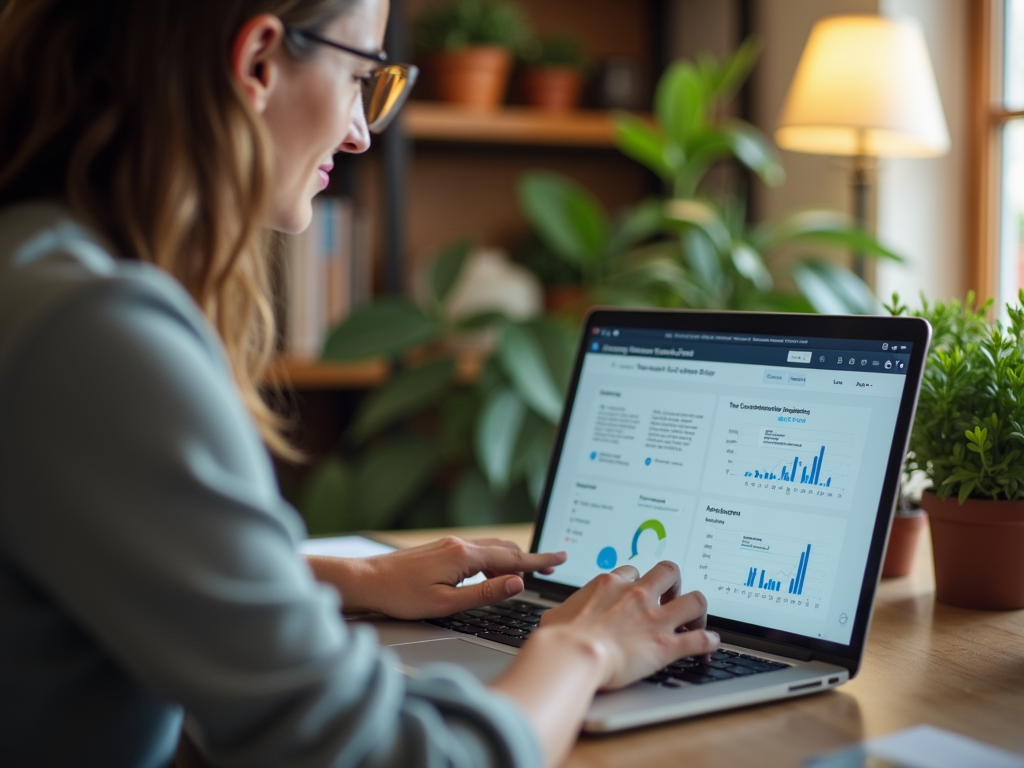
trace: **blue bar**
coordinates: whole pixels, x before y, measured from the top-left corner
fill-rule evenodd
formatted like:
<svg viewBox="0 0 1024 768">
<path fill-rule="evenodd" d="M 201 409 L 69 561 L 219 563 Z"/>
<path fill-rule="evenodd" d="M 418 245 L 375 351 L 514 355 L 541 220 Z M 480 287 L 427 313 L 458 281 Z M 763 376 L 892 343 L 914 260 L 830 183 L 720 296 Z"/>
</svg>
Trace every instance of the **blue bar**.
<svg viewBox="0 0 1024 768">
<path fill-rule="evenodd" d="M 800 483 L 805 484 L 808 482 L 808 470 L 806 466 L 802 468 L 801 479 Z"/>
<path fill-rule="evenodd" d="M 805 553 L 802 572 L 800 576 L 798 587 L 798 594 L 802 595 L 802 591 L 806 575 L 812 545 L 808 544 Z"/>
<path fill-rule="evenodd" d="M 828 478 L 826 482 L 826 487 L 830 487 L 830 482 L 831 478 Z"/>
<path fill-rule="evenodd" d="M 791 594 L 793 593 L 795 580 L 794 579 L 790 579 L 788 593 Z"/>
<path fill-rule="evenodd" d="M 799 464 L 799 458 L 795 457 L 792 471 L 791 476 L 791 480 L 794 482 L 797 476 L 796 472 Z"/>
<path fill-rule="evenodd" d="M 824 454 L 825 450 L 825 446 L 822 446 L 819 454 L 817 468 L 817 472 L 813 481 L 816 485 L 819 480 L 821 469 L 823 462 Z"/>
<path fill-rule="evenodd" d="M 812 462 L 810 481 L 810 484 L 815 485 L 817 484 L 817 477 L 819 470 L 819 461 L 818 457 L 815 457 Z"/>
<path fill-rule="evenodd" d="M 764 582 L 764 571 L 762 568 L 761 572 L 758 588 L 763 588 Z"/>
</svg>

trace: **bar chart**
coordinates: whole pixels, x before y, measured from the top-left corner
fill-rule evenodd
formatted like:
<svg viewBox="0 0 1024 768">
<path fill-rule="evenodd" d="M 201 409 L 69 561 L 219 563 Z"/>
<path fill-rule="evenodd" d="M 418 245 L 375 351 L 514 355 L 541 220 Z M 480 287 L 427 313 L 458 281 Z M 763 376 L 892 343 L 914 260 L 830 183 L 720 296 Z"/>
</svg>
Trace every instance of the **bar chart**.
<svg viewBox="0 0 1024 768">
<path fill-rule="evenodd" d="M 710 497 L 699 504 L 698 510 L 703 512 L 703 521 L 695 525 L 689 558 L 696 580 L 711 601 L 722 600 L 777 612 L 800 613 L 826 611 L 835 582 L 838 557 L 846 530 L 846 521 L 841 518 L 762 508 L 749 503 L 716 503 Z"/>
</svg>

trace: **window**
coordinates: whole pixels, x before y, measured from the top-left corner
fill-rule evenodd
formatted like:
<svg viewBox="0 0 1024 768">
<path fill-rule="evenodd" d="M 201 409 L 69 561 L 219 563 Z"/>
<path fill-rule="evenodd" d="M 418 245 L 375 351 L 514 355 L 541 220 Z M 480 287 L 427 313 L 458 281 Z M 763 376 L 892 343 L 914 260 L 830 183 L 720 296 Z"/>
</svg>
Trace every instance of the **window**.
<svg viewBox="0 0 1024 768">
<path fill-rule="evenodd" d="M 972 249 L 974 256 L 973 282 L 982 296 L 994 295 L 1001 306 L 1016 299 L 1018 290 L 1024 286 L 1024 0 L 982 0 L 971 5 L 973 61 L 972 92 L 973 101 L 972 180 L 975 204 L 971 213 Z"/>
</svg>

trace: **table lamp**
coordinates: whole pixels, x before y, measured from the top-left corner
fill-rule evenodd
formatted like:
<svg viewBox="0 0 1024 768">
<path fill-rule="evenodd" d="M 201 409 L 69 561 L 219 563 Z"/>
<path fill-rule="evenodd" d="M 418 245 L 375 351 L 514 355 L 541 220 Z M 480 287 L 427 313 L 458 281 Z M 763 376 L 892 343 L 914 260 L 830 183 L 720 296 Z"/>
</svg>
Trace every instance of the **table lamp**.
<svg viewBox="0 0 1024 768">
<path fill-rule="evenodd" d="M 775 138 L 781 148 L 802 152 L 855 157 L 853 177 L 854 215 L 861 228 L 867 230 L 867 202 L 870 183 L 870 157 L 930 157 L 945 154 L 951 144 L 926 44 L 919 25 L 913 19 L 891 19 L 870 15 L 845 15 L 823 18 L 814 25 L 784 103 Z M 855 268 L 859 276 L 864 277 L 864 257 L 855 254 Z"/>
</svg>

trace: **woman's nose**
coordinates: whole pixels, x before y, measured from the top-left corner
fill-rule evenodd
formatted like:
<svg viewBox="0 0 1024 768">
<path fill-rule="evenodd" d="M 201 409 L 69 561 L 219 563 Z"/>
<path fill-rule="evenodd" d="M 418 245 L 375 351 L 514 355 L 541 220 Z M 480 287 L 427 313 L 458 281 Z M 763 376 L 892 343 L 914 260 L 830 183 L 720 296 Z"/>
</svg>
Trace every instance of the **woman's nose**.
<svg viewBox="0 0 1024 768">
<path fill-rule="evenodd" d="M 366 121 L 363 107 L 362 99 L 356 99 L 353 107 L 348 131 L 343 140 L 339 150 L 348 153 L 363 153 L 370 147 L 370 133 Z"/>
</svg>

